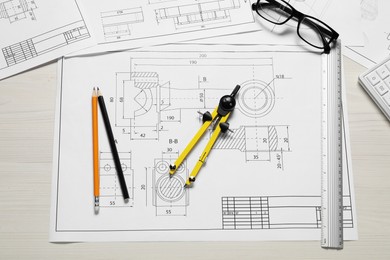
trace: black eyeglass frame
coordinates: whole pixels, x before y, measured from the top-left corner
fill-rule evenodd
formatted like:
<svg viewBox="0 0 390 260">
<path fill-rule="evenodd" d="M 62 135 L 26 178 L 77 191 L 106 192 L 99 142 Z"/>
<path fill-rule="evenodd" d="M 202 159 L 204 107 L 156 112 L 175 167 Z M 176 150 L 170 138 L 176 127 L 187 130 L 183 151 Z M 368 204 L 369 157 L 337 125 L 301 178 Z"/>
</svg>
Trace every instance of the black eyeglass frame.
<svg viewBox="0 0 390 260">
<path fill-rule="evenodd" d="M 252 4 L 252 10 L 256 12 L 259 16 L 268 21 L 274 24 L 279 25 L 284 24 L 294 17 L 298 20 L 297 31 L 298 36 L 305 42 L 313 47 L 324 50 L 324 53 L 329 54 L 331 48 L 330 44 L 339 37 L 338 33 L 324 22 L 312 16 L 307 15 L 297 10 L 292 6 L 284 0 L 278 0 L 282 2 L 287 6 L 284 6 L 274 0 L 258 0 L 257 2 Z M 305 18 L 309 18 L 312 20 L 306 20 L 310 22 L 313 20 L 312 26 L 314 31 L 316 29 L 321 37 L 323 43 L 323 47 L 316 46 L 308 41 L 300 34 L 299 29 L 302 22 Z M 291 15 L 287 19 L 282 22 L 278 23 L 274 21 L 270 20 L 259 13 L 260 5 L 268 5 L 266 4 L 272 5 L 278 7 L 282 10 Z M 267 1 L 270 3 L 260 3 L 260 1 Z M 324 35 L 328 36 L 330 40 L 326 40 Z"/>
</svg>

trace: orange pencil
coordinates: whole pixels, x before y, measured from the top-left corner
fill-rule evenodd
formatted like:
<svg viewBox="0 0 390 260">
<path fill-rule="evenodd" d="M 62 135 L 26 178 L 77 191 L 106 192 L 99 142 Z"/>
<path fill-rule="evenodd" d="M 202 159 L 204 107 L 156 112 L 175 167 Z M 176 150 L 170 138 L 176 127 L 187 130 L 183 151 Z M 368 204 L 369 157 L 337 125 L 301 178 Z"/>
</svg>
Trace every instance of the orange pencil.
<svg viewBox="0 0 390 260">
<path fill-rule="evenodd" d="M 98 135 L 98 100 L 97 91 L 94 87 L 92 97 L 92 118 L 93 140 L 93 167 L 94 183 L 94 187 L 95 211 L 96 213 L 99 209 L 99 201 L 100 191 L 99 160 L 99 156 Z"/>
</svg>

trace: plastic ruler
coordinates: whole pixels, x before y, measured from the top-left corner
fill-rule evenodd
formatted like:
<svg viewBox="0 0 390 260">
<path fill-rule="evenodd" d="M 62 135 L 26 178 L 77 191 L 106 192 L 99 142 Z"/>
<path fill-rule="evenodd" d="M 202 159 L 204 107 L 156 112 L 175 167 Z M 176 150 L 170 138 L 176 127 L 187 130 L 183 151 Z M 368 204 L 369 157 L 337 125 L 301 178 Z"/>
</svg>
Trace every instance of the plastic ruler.
<svg viewBox="0 0 390 260">
<path fill-rule="evenodd" d="M 343 193 L 342 189 L 343 185 L 342 180 L 342 114 L 341 75 L 341 45 L 339 40 L 329 55 L 323 55 L 323 74 L 321 120 L 322 127 L 321 146 L 321 159 L 322 163 L 321 174 L 321 244 L 322 248 L 328 248 L 343 249 Z"/>
</svg>

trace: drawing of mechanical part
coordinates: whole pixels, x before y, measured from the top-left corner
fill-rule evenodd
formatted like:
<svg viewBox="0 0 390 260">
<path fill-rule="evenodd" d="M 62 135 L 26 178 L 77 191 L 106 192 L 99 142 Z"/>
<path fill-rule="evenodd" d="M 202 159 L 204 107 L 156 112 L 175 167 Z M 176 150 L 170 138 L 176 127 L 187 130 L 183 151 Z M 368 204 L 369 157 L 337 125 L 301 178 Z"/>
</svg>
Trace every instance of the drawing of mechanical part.
<svg viewBox="0 0 390 260">
<path fill-rule="evenodd" d="M 131 167 L 131 153 L 119 153 L 119 155 L 123 171 L 130 197 L 128 202 L 126 204 L 123 198 L 120 185 L 115 167 L 114 161 L 111 152 L 101 152 L 100 155 L 100 207 L 129 207 L 133 206 L 134 192 L 134 177 L 133 170 Z"/>
<path fill-rule="evenodd" d="M 169 165 L 175 161 L 168 159 L 155 159 L 154 163 L 153 176 L 153 204 L 156 208 L 156 216 L 185 216 L 187 213 L 187 207 L 189 203 L 189 198 L 188 189 L 184 188 L 186 178 L 188 177 L 188 170 L 186 166 L 186 162 L 182 163 L 175 175 L 171 176 L 169 174 Z"/>
<path fill-rule="evenodd" d="M 161 84 L 159 81 L 159 74 L 155 72 L 134 72 L 130 73 L 117 73 L 116 124 L 119 126 L 130 127 L 130 139 L 158 139 L 160 131 L 164 131 L 164 123 L 175 122 L 180 122 L 182 110 L 189 109 L 204 110 L 214 108 L 219 101 L 220 97 L 231 89 L 209 88 L 204 88 L 200 87 L 189 89 L 184 89 L 172 87 L 170 81 Z M 241 83 L 241 88 L 238 98 L 237 107 L 240 112 L 249 117 L 261 117 L 265 116 L 271 112 L 275 104 L 275 94 L 273 80 L 268 83 L 260 80 L 253 79 Z M 204 82 L 198 82 L 200 86 Z"/>
<path fill-rule="evenodd" d="M 182 29 L 195 26 L 201 26 L 202 28 L 206 25 L 210 24 L 226 22 L 231 22 L 231 17 L 230 12 L 231 10 L 240 8 L 240 0 L 215 0 L 206 2 L 186 5 L 167 7 L 155 10 L 155 12 L 157 23 L 160 23 L 164 20 L 172 21 L 174 24 L 176 29 Z"/>
<path fill-rule="evenodd" d="M 273 161 L 277 169 L 284 170 L 284 154 L 287 152 L 291 152 L 289 136 L 289 126 L 242 126 L 237 129 L 232 129 L 233 133 L 230 134 L 218 139 L 214 145 L 213 149 L 234 150 L 238 150 L 245 153 L 246 161 Z"/>
<path fill-rule="evenodd" d="M 272 80 L 269 84 L 259 80 L 250 80 L 240 84 L 241 88 L 238 98 L 238 104 L 237 108 L 244 114 L 249 117 L 262 117 L 266 115 L 271 112 L 275 104 L 275 93 Z"/>
<path fill-rule="evenodd" d="M 130 135 L 130 139 L 140 139 L 157 140 L 159 135 L 159 112 L 158 93 L 160 90 L 158 74 L 154 72 L 135 72 L 131 73 L 116 73 L 116 94 L 115 103 L 116 107 L 115 118 L 115 124 L 119 127 L 123 127 L 123 133 Z M 126 129 L 130 126 L 130 130 Z"/>
<path fill-rule="evenodd" d="M 34 0 L 7 0 L 9 1 L 4 1 L 0 2 L 0 19 L 3 18 L 8 19 L 10 23 L 16 22 L 26 18 L 29 17 L 32 21 L 36 20 L 36 18 L 33 10 L 37 8 L 37 6 Z"/>
<path fill-rule="evenodd" d="M 141 7 L 137 8 L 133 8 L 115 10 L 113 11 L 101 12 L 101 17 L 102 27 L 104 35 L 106 41 L 118 40 L 127 38 L 131 36 L 131 27 L 133 24 L 140 23 L 144 22 L 144 17 L 143 12 Z"/>
<path fill-rule="evenodd" d="M 171 83 L 167 82 L 162 84 L 159 83 L 159 75 L 155 72 L 134 72 L 130 73 L 117 73 L 117 83 L 116 122 L 118 126 L 129 126 L 130 130 L 129 134 L 131 139 L 158 139 L 160 131 L 164 130 L 161 123 L 170 122 L 181 122 L 181 111 L 184 109 L 199 109 L 212 108 L 217 104 L 220 97 L 226 90 L 216 89 L 208 90 L 199 88 L 191 89 L 180 89 L 171 87 Z"/>
</svg>

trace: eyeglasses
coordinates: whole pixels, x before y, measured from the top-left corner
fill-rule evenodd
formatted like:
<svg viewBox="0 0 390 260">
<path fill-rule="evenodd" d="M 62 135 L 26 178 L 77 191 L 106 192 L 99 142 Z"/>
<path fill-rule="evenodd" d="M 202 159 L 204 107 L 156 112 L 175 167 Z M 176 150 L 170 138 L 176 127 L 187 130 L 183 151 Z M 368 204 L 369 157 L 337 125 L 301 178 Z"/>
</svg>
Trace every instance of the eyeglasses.
<svg viewBox="0 0 390 260">
<path fill-rule="evenodd" d="M 325 54 L 329 54 L 331 48 L 330 44 L 338 38 L 339 34 L 328 25 L 316 18 L 304 14 L 298 11 L 285 1 L 281 0 L 258 0 L 256 4 L 252 4 L 252 10 L 256 12 L 259 16 L 272 23 L 278 25 L 284 24 L 292 18 L 298 19 L 297 32 L 298 36 L 307 43 L 312 46 L 319 49 L 323 49 Z"/>
</svg>

